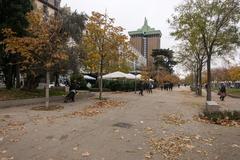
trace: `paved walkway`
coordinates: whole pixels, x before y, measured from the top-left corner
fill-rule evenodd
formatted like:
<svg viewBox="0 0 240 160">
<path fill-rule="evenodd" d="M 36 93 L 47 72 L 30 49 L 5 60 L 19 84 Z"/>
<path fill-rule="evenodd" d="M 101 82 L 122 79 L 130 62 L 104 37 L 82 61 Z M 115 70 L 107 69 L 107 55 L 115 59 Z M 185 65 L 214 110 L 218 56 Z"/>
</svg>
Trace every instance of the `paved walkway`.
<svg viewBox="0 0 240 160">
<path fill-rule="evenodd" d="M 234 111 L 240 111 L 240 98 L 233 98 L 229 96 L 226 96 L 224 101 L 222 101 L 219 99 L 219 95 L 216 94 L 218 93 L 212 92 L 212 100 L 217 102 L 221 107 L 221 110 L 225 110 Z M 206 97 L 206 92 L 207 91 L 203 90 L 204 99 L 203 100 L 207 99 L 206 98 L 205 95 Z"/>
<path fill-rule="evenodd" d="M 173 91 L 166 91 L 154 90 L 152 95 L 144 93 L 144 97 L 133 93 L 104 93 L 104 96 L 112 100 L 125 102 L 121 108 L 106 108 L 103 112 L 92 117 L 81 117 L 74 114 L 70 117 L 69 114 L 76 111 L 81 111 L 88 106 L 93 104 L 96 100 L 95 98 L 84 99 L 75 103 L 61 104 L 57 103 L 55 104 L 64 105 L 64 109 L 57 111 L 34 111 L 29 109 L 34 106 L 14 107 L 0 110 L 0 160 L 12 159 L 21 160 L 138 160 L 151 159 L 155 160 L 170 159 L 180 159 L 184 160 L 189 159 L 201 160 L 205 159 L 212 160 L 216 159 L 221 160 L 238 160 L 240 156 L 240 128 L 219 126 L 195 121 L 193 117 L 199 114 L 204 107 L 204 97 L 197 97 L 186 88 L 180 88 Z M 230 98 L 227 97 L 225 102 L 229 102 Z M 158 151 L 154 150 L 158 147 Z"/>
</svg>

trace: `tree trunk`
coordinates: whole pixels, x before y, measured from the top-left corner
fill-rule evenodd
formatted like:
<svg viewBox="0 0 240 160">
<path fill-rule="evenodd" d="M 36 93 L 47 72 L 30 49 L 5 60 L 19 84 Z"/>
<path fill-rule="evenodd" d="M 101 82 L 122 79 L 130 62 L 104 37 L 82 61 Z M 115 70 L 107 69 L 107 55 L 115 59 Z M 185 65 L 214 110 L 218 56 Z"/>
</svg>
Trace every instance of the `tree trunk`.
<svg viewBox="0 0 240 160">
<path fill-rule="evenodd" d="M 100 90 L 99 95 L 99 99 L 102 100 L 102 79 L 103 65 L 103 60 L 101 57 L 100 66 L 100 81 L 99 88 Z"/>
<path fill-rule="evenodd" d="M 198 72 L 199 72 L 198 65 L 197 65 L 195 73 L 195 91 L 196 95 L 199 95 L 199 90 L 198 79 L 199 81 Z"/>
<path fill-rule="evenodd" d="M 211 101 L 211 54 L 207 56 L 207 95 L 206 99 L 207 101 Z"/>
<path fill-rule="evenodd" d="M 59 73 L 56 73 L 55 76 L 55 86 L 57 87 L 61 86 L 59 84 Z"/>
<path fill-rule="evenodd" d="M 20 71 L 19 66 L 20 65 L 16 64 L 15 69 L 16 83 L 16 88 L 20 88 L 21 87 L 20 78 Z"/>
<path fill-rule="evenodd" d="M 194 76 L 195 72 L 194 74 L 194 69 L 192 69 L 192 87 L 194 87 L 194 82 L 195 84 L 194 80 L 195 82 L 195 74 Z M 193 90 L 192 89 L 192 91 L 193 91 Z"/>
<path fill-rule="evenodd" d="M 45 93 L 45 100 L 46 98 L 45 103 L 45 107 L 48 108 L 49 108 L 49 87 L 50 79 L 50 75 L 49 71 L 46 71 L 46 80 Z"/>
<path fill-rule="evenodd" d="M 202 66 L 200 63 L 199 68 L 199 77 L 198 75 L 199 79 L 199 95 L 202 96 Z"/>
<path fill-rule="evenodd" d="M 8 65 L 8 67 L 3 70 L 5 78 L 5 84 L 7 89 L 12 89 L 14 85 L 13 86 L 14 82 L 13 84 L 13 78 L 12 65 Z"/>
</svg>

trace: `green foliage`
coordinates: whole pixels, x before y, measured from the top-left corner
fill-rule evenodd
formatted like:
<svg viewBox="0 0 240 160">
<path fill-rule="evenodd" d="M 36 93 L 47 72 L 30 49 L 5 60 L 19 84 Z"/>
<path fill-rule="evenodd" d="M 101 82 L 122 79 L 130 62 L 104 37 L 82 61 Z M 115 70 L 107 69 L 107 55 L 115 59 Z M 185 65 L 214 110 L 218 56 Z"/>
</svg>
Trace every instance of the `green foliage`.
<svg viewBox="0 0 240 160">
<path fill-rule="evenodd" d="M 188 47 L 192 51 L 203 51 L 207 58 L 207 82 L 210 87 L 211 81 L 211 59 L 214 54 L 222 55 L 231 53 L 231 51 L 235 50 L 240 43 L 239 21 L 240 21 L 240 0 L 226 0 L 222 1 L 218 0 L 186 0 L 183 4 L 179 5 L 176 9 L 176 14 L 172 16 L 171 26 L 173 27 L 174 31 L 172 34 L 177 40 L 181 40 L 182 44 L 189 43 Z M 207 100 L 211 100 L 211 90 L 208 86 L 207 91 Z"/>
<path fill-rule="evenodd" d="M 86 31 L 84 35 L 83 41 L 84 49 L 87 54 L 87 58 L 85 62 L 86 68 L 89 72 L 98 72 L 100 77 L 99 84 L 100 91 L 99 94 L 99 99 L 103 98 L 102 97 L 102 77 L 103 73 L 108 73 L 113 67 L 116 70 L 120 70 L 122 64 L 126 69 L 125 65 L 128 58 L 133 58 L 133 52 L 129 49 L 129 45 L 127 41 L 127 37 L 123 33 L 123 28 L 119 26 L 115 26 L 114 19 L 109 17 L 107 14 L 103 14 L 96 12 L 92 12 L 92 14 L 89 18 L 86 27 Z"/>
<path fill-rule="evenodd" d="M 87 20 L 87 15 L 86 15 L 83 13 L 79 14 L 77 11 L 71 12 L 68 7 L 63 7 L 60 11 L 62 20 L 63 22 L 63 29 L 66 33 L 70 34 L 69 35 L 77 44 L 81 42 L 82 38 L 82 33 L 85 28 L 85 24 Z"/>
<path fill-rule="evenodd" d="M 0 26 L 0 30 L 2 30 L 4 28 L 10 28 L 15 32 L 17 33 L 17 36 L 21 36 L 26 35 L 26 29 L 28 25 L 28 22 L 25 17 L 25 14 L 33 9 L 31 0 L 23 0 L 25 1 L 14 0 L 8 1 L 10 0 L 1 0 L 0 3 L 0 9 L 1 7 L 0 13 L 1 17 Z M 0 41 L 2 41 L 3 40 L 3 36 L 1 32 L 0 34 Z"/>
<path fill-rule="evenodd" d="M 9 89 L 11 90 L 4 89 L 0 89 L 0 101 L 3 100 L 9 100 L 22 99 L 39 98 L 44 97 L 45 95 L 45 93 L 43 89 L 24 90 L 22 89 Z M 50 96 L 60 96 L 65 95 L 65 91 L 64 87 L 60 87 L 58 88 L 50 88 Z"/>
<path fill-rule="evenodd" d="M 204 117 L 203 116 L 216 123 L 218 123 L 218 121 L 226 119 L 229 120 L 240 120 L 240 112 L 238 111 L 234 111 L 232 112 L 228 111 L 220 112 L 222 111 L 216 112 L 210 112 L 212 113 L 205 111 L 202 116 L 201 114 L 200 117 Z"/>
<path fill-rule="evenodd" d="M 79 67 L 81 67 L 82 66 L 86 59 L 86 54 L 83 50 L 82 43 L 83 31 L 85 28 L 86 23 L 87 19 L 87 15 L 83 13 L 80 13 L 80 15 L 77 11 L 71 12 L 69 7 L 64 7 L 60 9 L 60 13 L 61 17 L 60 17 L 62 21 L 63 31 L 67 34 L 69 38 L 68 45 L 66 45 L 67 50 L 70 55 L 69 58 L 67 65 L 68 66 L 64 68 L 67 68 L 71 70 L 75 73 L 78 73 L 79 71 Z"/>
<path fill-rule="evenodd" d="M 99 92 L 101 90 L 98 88 L 90 88 L 89 91 L 94 92 Z M 103 87 L 103 91 L 106 92 L 110 92 L 111 90 L 112 89 L 104 88 Z"/>
<path fill-rule="evenodd" d="M 230 94 L 238 96 L 240 96 L 240 89 L 238 88 L 227 88 L 227 93 Z"/>
<path fill-rule="evenodd" d="M 134 80 L 104 80 L 103 83 L 104 88 L 107 88 L 111 90 L 112 91 L 134 91 L 135 89 L 135 84 Z M 140 82 L 141 81 L 139 81 L 135 82 L 137 83 L 137 87 Z"/>
<path fill-rule="evenodd" d="M 173 68 L 177 63 L 177 62 L 173 60 L 173 54 L 174 52 L 172 50 L 168 49 L 155 49 L 152 51 L 152 55 L 154 59 L 154 64 L 156 67 L 157 68 L 162 67 L 171 73 L 173 72 Z"/>
<path fill-rule="evenodd" d="M 83 76 L 84 75 L 78 74 L 72 74 L 70 78 L 71 83 L 72 83 L 76 82 L 77 84 L 77 89 L 88 89 L 86 85 L 87 85 L 87 83 Z"/>
<path fill-rule="evenodd" d="M 18 0 L 10 0 L 12 1 L 6 0 L 1 0 L 0 3 L 0 13 L 1 17 L 0 24 L 0 42 L 4 39 L 4 37 L 2 33 L 2 29 L 5 28 L 10 28 L 17 34 L 15 35 L 20 37 L 26 35 L 27 33 L 25 29 L 26 29 L 28 25 L 28 21 L 26 20 L 25 15 L 25 14 L 33 9 L 31 0 L 26 0 L 22 1 Z M 19 73 L 19 67 L 17 63 L 21 57 L 18 55 L 13 55 L 6 52 L 5 51 L 4 45 L 0 43 L 0 70 L 2 69 L 6 82 L 6 86 L 8 89 L 12 88 L 14 84 L 14 80 L 13 80 Z"/>
<path fill-rule="evenodd" d="M 84 79 L 83 75 L 79 74 L 72 74 L 70 78 L 71 83 L 75 82 L 73 81 L 79 82 L 83 80 L 81 79 Z"/>
</svg>

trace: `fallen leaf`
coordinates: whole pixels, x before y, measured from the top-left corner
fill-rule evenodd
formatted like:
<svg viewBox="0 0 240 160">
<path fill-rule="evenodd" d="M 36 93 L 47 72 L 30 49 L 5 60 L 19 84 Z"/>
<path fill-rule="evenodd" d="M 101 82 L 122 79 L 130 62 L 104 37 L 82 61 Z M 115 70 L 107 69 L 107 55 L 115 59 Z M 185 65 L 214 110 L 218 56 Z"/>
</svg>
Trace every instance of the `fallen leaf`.
<svg viewBox="0 0 240 160">
<path fill-rule="evenodd" d="M 117 129 L 113 131 L 116 133 L 118 133 L 120 131 Z"/>
<path fill-rule="evenodd" d="M 192 145 L 186 144 L 186 147 L 189 149 L 191 149 L 196 148 Z"/>
<path fill-rule="evenodd" d="M 144 155 L 146 159 L 151 159 L 153 155 L 150 151 L 149 153 L 148 153 Z"/>
<path fill-rule="evenodd" d="M 195 138 L 195 139 L 199 140 L 201 136 L 200 135 L 196 135 Z"/>
<path fill-rule="evenodd" d="M 3 154 L 4 154 L 8 151 L 4 150 L 0 152 L 2 153 Z"/>
<path fill-rule="evenodd" d="M 89 152 L 86 152 L 82 153 L 83 158 L 84 157 L 86 157 L 90 156 L 90 153 Z"/>
<path fill-rule="evenodd" d="M 139 150 L 143 150 L 144 149 L 140 147 L 136 148 Z"/>
<path fill-rule="evenodd" d="M 73 150 L 76 151 L 78 150 L 78 147 L 74 147 Z"/>
<path fill-rule="evenodd" d="M 236 144 L 232 144 L 231 147 L 236 148 L 240 148 L 240 146 Z"/>
</svg>

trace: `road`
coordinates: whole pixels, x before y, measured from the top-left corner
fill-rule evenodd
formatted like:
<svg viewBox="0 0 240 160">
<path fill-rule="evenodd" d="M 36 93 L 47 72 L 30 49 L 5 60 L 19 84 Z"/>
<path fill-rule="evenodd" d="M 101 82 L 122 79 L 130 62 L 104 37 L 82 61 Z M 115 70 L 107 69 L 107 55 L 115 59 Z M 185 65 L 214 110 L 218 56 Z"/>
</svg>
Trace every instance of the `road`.
<svg viewBox="0 0 240 160">
<path fill-rule="evenodd" d="M 201 113 L 204 107 L 204 97 L 197 97 L 189 91 L 189 88 L 181 87 L 183 88 L 175 88 L 171 91 L 154 90 L 152 94 L 144 93 L 144 97 L 130 92 L 104 93 L 104 97 L 113 102 L 103 109 L 90 111 L 84 109 L 94 105 L 98 101 L 94 97 L 83 99 L 74 103 L 56 104 L 64 106 L 64 109 L 55 111 L 39 111 L 31 110 L 32 106 L 13 107 L 0 110 L 0 160 L 14 159 L 19 160 L 138 160 L 151 159 L 155 160 L 174 159 L 189 159 L 200 160 L 204 159 L 215 160 L 238 160 L 240 156 L 240 127 L 227 127 L 196 121 L 194 117 Z M 84 116 L 84 111 L 88 111 L 92 116 Z M 115 108 L 114 105 L 120 105 Z"/>
</svg>

